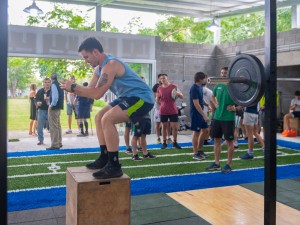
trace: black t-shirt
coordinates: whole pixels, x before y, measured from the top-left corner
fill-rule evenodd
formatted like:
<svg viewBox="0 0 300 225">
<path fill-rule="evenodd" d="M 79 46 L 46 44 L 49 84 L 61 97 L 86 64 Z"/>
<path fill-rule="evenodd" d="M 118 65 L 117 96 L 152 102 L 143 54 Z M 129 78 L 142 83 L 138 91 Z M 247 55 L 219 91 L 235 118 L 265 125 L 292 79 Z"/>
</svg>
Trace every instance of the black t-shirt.
<svg viewBox="0 0 300 225">
<path fill-rule="evenodd" d="M 152 88 L 152 90 L 155 94 L 156 93 L 159 86 L 160 86 L 157 82 Z"/>
<path fill-rule="evenodd" d="M 40 88 L 42 89 L 39 89 L 36 95 L 36 102 L 42 102 L 42 104 L 39 108 L 38 106 L 39 109 L 48 110 L 48 106 L 45 100 L 44 99 L 44 94 L 47 94 L 47 97 L 51 96 L 50 95 L 50 88 L 46 93 L 44 89 L 45 88 Z"/>
</svg>

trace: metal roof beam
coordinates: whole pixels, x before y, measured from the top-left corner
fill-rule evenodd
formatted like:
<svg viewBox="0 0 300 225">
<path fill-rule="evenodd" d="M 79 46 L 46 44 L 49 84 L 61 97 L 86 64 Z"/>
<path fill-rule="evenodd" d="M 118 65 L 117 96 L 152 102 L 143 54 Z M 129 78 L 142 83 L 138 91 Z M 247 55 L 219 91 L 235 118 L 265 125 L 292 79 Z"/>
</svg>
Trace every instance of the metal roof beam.
<svg viewBox="0 0 300 225">
<path fill-rule="evenodd" d="M 221 13 L 221 14 L 216 16 L 217 18 L 221 18 L 233 16 L 244 14 L 246 14 L 258 12 L 266 10 L 264 5 L 261 6 L 253 7 L 245 9 L 237 10 L 229 12 Z M 288 7 L 294 5 L 298 5 L 300 4 L 300 0 L 289 0 L 285 1 L 279 2 L 277 4 L 277 8 L 281 8 Z"/>
</svg>

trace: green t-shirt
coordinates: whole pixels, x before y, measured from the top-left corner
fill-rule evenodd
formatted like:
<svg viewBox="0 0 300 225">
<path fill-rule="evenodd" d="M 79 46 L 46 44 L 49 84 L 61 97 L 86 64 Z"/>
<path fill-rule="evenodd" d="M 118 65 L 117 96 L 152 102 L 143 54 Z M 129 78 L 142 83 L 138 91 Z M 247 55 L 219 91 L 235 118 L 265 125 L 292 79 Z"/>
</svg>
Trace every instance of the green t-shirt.
<svg viewBox="0 0 300 225">
<path fill-rule="evenodd" d="M 228 92 L 228 89 L 226 85 L 222 84 L 217 84 L 213 89 L 213 94 L 216 98 L 218 103 L 218 107 L 215 111 L 214 114 L 214 118 L 215 120 L 228 121 L 235 121 L 235 112 L 231 111 L 228 111 L 227 108 L 228 105 L 236 105 L 234 101 L 231 98 Z"/>
</svg>

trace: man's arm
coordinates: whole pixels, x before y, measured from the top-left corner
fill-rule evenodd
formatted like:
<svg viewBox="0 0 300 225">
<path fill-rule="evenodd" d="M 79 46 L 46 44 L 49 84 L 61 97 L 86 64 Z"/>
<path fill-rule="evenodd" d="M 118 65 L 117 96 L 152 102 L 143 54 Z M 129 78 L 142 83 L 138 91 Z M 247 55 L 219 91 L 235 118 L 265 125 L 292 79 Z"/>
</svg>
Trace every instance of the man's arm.
<svg viewBox="0 0 300 225">
<path fill-rule="evenodd" d="M 97 70 L 98 72 L 99 70 L 99 65 L 97 68 L 96 66 L 93 76 L 89 82 L 88 87 L 95 87 L 97 83 L 99 78 Z"/>
<path fill-rule="evenodd" d="M 95 86 L 91 86 L 85 87 L 78 85 L 74 88 L 74 93 L 80 96 L 82 96 L 94 99 L 99 99 L 104 96 L 105 92 L 108 90 L 116 76 L 119 75 L 119 71 L 120 67 L 114 63 L 116 63 L 116 61 L 114 61 L 114 62 L 106 64 L 102 69 L 100 77 L 97 82 Z M 71 82 L 69 81 L 65 81 L 61 86 L 62 89 L 69 91 L 71 91 Z M 97 70 L 94 70 L 94 75 L 91 81 L 92 83 L 95 82 L 95 76 L 97 76 L 98 78 Z"/>
<path fill-rule="evenodd" d="M 202 108 L 199 103 L 199 100 L 197 99 L 193 99 L 193 103 L 198 112 L 201 114 L 205 121 L 208 121 L 209 119 L 205 113 L 203 112 Z"/>
<path fill-rule="evenodd" d="M 50 107 L 55 106 L 57 105 L 58 99 L 58 92 L 57 88 L 55 84 L 52 84 L 51 87 L 52 99 Z"/>
<path fill-rule="evenodd" d="M 216 97 L 213 95 L 212 94 L 211 102 L 214 109 L 218 108 L 218 103 Z"/>
</svg>

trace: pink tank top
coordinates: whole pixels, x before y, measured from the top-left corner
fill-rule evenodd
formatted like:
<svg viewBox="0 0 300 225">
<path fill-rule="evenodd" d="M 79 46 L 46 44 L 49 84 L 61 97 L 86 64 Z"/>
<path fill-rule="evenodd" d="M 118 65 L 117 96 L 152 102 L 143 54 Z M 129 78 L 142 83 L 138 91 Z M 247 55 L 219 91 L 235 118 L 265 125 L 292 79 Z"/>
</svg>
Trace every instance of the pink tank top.
<svg viewBox="0 0 300 225">
<path fill-rule="evenodd" d="M 159 111 L 160 116 L 161 115 L 171 115 L 178 114 L 178 111 L 175 100 L 173 99 L 171 94 L 173 89 L 178 87 L 174 84 L 171 84 L 167 87 L 161 87 L 163 86 L 158 87 L 157 91 L 161 97 L 161 103 Z"/>
</svg>

